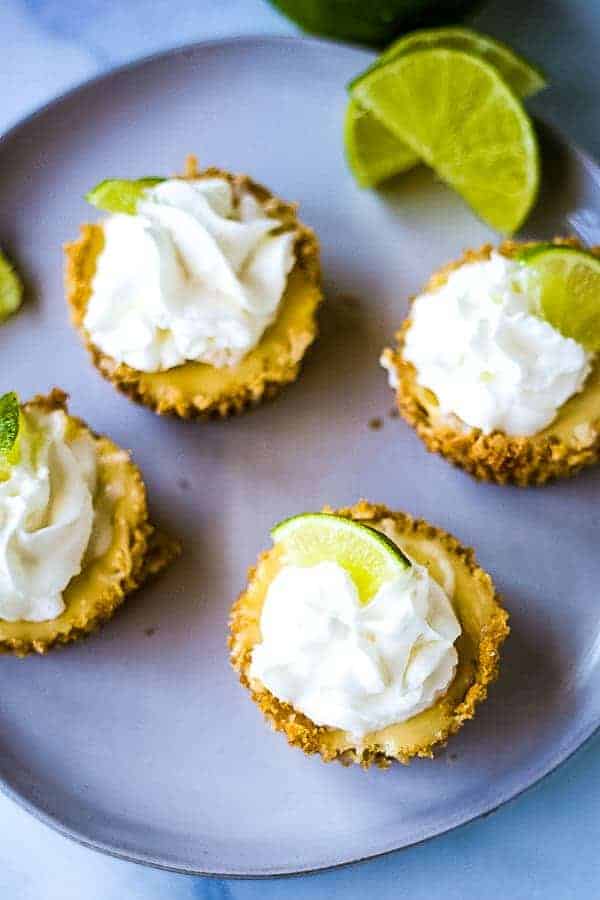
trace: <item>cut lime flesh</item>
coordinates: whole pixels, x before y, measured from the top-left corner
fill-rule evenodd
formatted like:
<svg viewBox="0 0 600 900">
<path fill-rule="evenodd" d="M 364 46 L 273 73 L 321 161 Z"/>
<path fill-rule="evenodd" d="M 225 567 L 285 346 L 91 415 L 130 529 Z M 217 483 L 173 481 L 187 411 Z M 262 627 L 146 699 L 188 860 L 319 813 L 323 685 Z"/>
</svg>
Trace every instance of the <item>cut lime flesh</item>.
<svg viewBox="0 0 600 900">
<path fill-rule="evenodd" d="M 351 576 L 357 588 L 361 602 L 366 603 L 374 596 L 382 585 L 410 567 L 410 562 L 398 547 L 386 536 L 363 524 L 331 514 L 310 513 L 298 515 L 283 521 L 272 529 L 271 534 L 275 543 L 282 546 L 286 564 L 308 567 L 326 561 L 335 562 L 344 568 Z"/>
<path fill-rule="evenodd" d="M 480 217 L 501 232 L 510 234 L 521 225 L 536 199 L 539 181 L 539 165 L 537 139 L 531 123 L 520 101 L 493 66 L 478 57 L 461 51 L 436 48 L 406 54 L 385 66 L 375 69 L 357 83 L 353 90 L 353 98 L 363 107 L 368 109 L 462 196 Z"/>
<path fill-rule="evenodd" d="M 402 142 L 368 111 L 363 109 L 351 99 L 346 110 L 345 129 L 345 146 L 348 163 L 358 183 L 363 187 L 371 187 L 390 177 L 411 169 L 420 161 L 413 151 Z"/>
<path fill-rule="evenodd" d="M 16 312 L 21 305 L 23 296 L 23 286 L 20 278 L 14 268 L 4 255 L 0 252 L 0 323 Z"/>
<path fill-rule="evenodd" d="M 468 28 L 460 27 L 446 27 L 444 28 L 418 30 L 403 36 L 389 46 L 366 71 L 357 76 L 350 84 L 350 90 L 372 71 L 396 59 L 401 55 L 419 50 L 440 48 L 461 50 L 478 56 L 493 65 L 517 95 L 523 98 L 529 97 L 546 87 L 547 81 L 542 72 L 502 42 Z"/>
<path fill-rule="evenodd" d="M 589 252 L 565 246 L 541 245 L 521 253 L 521 260 L 537 272 L 540 283 L 540 315 L 564 336 L 574 339 L 590 352 L 600 351 L 600 260 Z"/>
<path fill-rule="evenodd" d="M 107 212 L 118 213 L 135 214 L 138 202 L 146 190 L 162 182 L 165 179 L 157 176 L 148 176 L 137 180 L 113 179 L 102 181 L 86 194 L 87 201 L 97 208 Z"/>
<path fill-rule="evenodd" d="M 349 86 L 351 91 L 374 70 L 393 61 L 406 53 L 435 48 L 456 49 L 476 55 L 493 65 L 516 94 L 521 97 L 531 96 L 546 86 L 546 80 L 541 72 L 501 42 L 467 28 L 454 27 L 414 31 L 395 41 L 369 68 L 354 79 Z M 361 110 L 356 101 L 351 99 L 347 110 L 345 128 L 345 145 L 350 168 L 361 186 L 372 186 L 391 176 L 404 172 L 419 162 L 418 157 L 368 110 Z M 399 162 L 394 169 L 394 160 Z"/>
<path fill-rule="evenodd" d="M 10 475 L 10 468 L 18 462 L 20 457 L 19 442 L 22 420 L 22 415 L 17 394 L 13 392 L 9 392 L 0 397 L 0 480 L 6 480 Z"/>
</svg>

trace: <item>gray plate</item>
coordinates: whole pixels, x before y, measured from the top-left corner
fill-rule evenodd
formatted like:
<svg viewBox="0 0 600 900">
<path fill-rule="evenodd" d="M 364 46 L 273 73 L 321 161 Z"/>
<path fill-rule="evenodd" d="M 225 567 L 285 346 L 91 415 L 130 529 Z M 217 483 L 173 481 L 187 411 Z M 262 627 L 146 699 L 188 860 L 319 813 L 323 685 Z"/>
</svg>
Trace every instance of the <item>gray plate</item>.
<svg viewBox="0 0 600 900">
<path fill-rule="evenodd" d="M 598 557 L 600 471 L 591 471 L 570 482 L 530 491 L 481 485 L 426 452 L 410 429 L 388 414 L 393 401 L 376 358 L 404 316 L 407 299 L 435 267 L 493 235 L 427 171 L 418 170 L 381 193 L 359 191 L 344 166 L 341 133 L 346 81 L 371 60 L 365 51 L 308 40 L 258 38 L 195 46 L 144 61 L 87 84 L 21 124 L 0 142 L 0 237 L 26 274 L 31 293 L 21 314 L 1 329 L 2 391 L 16 386 L 23 397 L 59 384 L 71 393 L 73 411 L 132 450 L 146 477 L 155 520 L 185 541 L 184 557 L 161 580 L 134 596 L 100 635 L 44 658 L 0 659 L 0 775 L 5 790 L 29 810 L 67 835 L 103 850 L 140 861 L 190 872 L 250 875 L 302 872 L 365 858 L 427 839 L 497 807 L 555 768 L 600 724 Z M 268 729 L 229 668 L 225 641 L 228 611 L 273 522 L 300 511 L 351 502 L 362 496 L 423 516 L 477 548 L 481 563 L 494 574 L 512 614 L 513 633 L 506 647 L 502 677 L 480 714 L 434 762 L 420 761 L 385 772 L 327 766 L 293 749 Z M 95 373 L 68 322 L 63 296 L 61 247 L 93 213 L 81 196 L 101 178 L 174 171 L 191 150 L 205 163 L 250 173 L 287 198 L 300 200 L 303 217 L 321 236 L 327 300 L 322 316 L 322 334 L 299 381 L 275 402 L 236 420 L 206 425 L 163 420 L 125 400 Z M 544 130 L 545 193 L 529 226 L 539 238 L 577 228 L 588 240 L 599 240 L 600 179 L 593 163 Z M 368 426 L 378 416 L 385 424 L 379 431 Z"/>
</svg>

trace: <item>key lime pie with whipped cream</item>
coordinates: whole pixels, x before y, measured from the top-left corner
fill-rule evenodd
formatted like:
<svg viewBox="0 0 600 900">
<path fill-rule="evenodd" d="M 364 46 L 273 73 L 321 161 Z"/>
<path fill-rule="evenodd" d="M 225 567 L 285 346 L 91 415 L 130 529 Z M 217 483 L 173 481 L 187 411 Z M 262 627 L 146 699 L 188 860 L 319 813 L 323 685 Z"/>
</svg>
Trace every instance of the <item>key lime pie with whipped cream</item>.
<svg viewBox="0 0 600 900">
<path fill-rule="evenodd" d="M 56 389 L 47 397 L 39 396 L 21 406 L 14 392 L 0 397 L 0 650 L 21 656 L 32 651 L 44 654 L 52 645 L 70 642 L 88 633 L 110 618 L 122 601 L 150 575 L 158 572 L 179 552 L 176 543 L 156 533 L 148 521 L 145 489 L 140 472 L 127 453 L 107 438 L 93 434 L 81 420 L 68 415 L 65 393 Z"/>
<path fill-rule="evenodd" d="M 504 242 L 497 250 L 487 245 L 434 273 L 424 291 L 412 301 L 409 316 L 397 336 L 397 348 L 384 351 L 382 361 L 396 394 L 398 407 L 405 420 L 413 426 L 429 450 L 439 453 L 480 479 L 520 485 L 541 484 L 552 478 L 567 476 L 598 460 L 600 449 L 600 253 L 585 250 L 577 240 L 556 238 L 552 244 Z"/>
<path fill-rule="evenodd" d="M 249 178 L 213 168 L 199 171 L 194 157 L 189 157 L 185 176 L 102 182 L 87 197 L 94 205 L 110 213 L 102 223 L 83 226 L 79 240 L 67 246 L 66 282 L 73 322 L 80 331 L 100 372 L 130 397 L 160 412 L 183 416 L 228 416 L 275 394 L 281 386 L 296 379 L 303 356 L 316 335 L 315 312 L 321 300 L 319 246 L 315 234 L 298 220 L 295 205 L 283 202 Z"/>
<path fill-rule="evenodd" d="M 499 600 L 490 577 L 476 563 L 474 554 L 446 532 L 402 513 L 363 501 L 350 508 L 296 516 L 277 525 L 272 532 L 274 547 L 262 554 L 249 576 L 249 584 L 233 607 L 230 623 L 231 662 L 270 724 L 306 753 L 319 753 L 324 760 L 387 767 L 393 759 L 406 763 L 412 756 L 433 757 L 433 750 L 471 718 L 498 672 L 500 648 L 508 633 L 508 617 Z"/>
</svg>

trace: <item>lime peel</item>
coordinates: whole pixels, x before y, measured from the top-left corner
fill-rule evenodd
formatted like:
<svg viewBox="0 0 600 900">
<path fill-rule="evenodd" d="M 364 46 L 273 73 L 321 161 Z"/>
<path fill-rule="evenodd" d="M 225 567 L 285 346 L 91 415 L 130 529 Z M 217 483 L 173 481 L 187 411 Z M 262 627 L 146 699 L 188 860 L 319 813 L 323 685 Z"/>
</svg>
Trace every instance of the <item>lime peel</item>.
<svg viewBox="0 0 600 900">
<path fill-rule="evenodd" d="M 98 209 L 108 212 L 135 215 L 137 208 L 137 204 L 145 191 L 164 181 L 164 178 L 157 176 L 148 176 L 134 180 L 120 179 L 108 179 L 101 182 L 86 194 L 86 200 Z"/>
<path fill-rule="evenodd" d="M 411 563 L 396 544 L 383 534 L 364 524 L 329 513 L 307 513 L 288 518 L 274 527 L 271 532 L 275 544 L 282 547 L 284 563 L 306 567 L 326 561 L 334 562 L 346 569 L 356 585 L 361 603 L 368 603 L 383 584 L 410 568 Z"/>
</svg>

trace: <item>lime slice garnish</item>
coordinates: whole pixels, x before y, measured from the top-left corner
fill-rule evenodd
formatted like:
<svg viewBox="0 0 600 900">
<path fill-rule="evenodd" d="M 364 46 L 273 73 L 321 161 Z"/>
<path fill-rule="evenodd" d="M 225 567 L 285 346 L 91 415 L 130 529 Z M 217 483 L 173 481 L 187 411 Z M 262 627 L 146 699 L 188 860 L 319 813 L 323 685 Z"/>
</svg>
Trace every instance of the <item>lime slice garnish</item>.
<svg viewBox="0 0 600 900">
<path fill-rule="evenodd" d="M 414 31 L 395 41 L 369 68 L 350 83 L 350 90 L 372 71 L 407 53 L 422 49 L 442 48 L 463 50 L 483 58 L 496 68 L 515 93 L 522 97 L 531 96 L 546 86 L 546 80 L 540 71 L 501 42 L 467 28 L 453 27 Z M 387 178 L 405 171 L 418 163 L 418 157 L 367 110 L 363 110 L 351 99 L 347 110 L 345 126 L 345 145 L 350 168 L 361 186 L 370 187 Z"/>
<path fill-rule="evenodd" d="M 494 67 L 478 57 L 461 51 L 438 48 L 411 52 L 384 66 L 374 69 L 353 87 L 353 98 L 363 107 L 371 110 L 384 125 L 402 140 L 446 182 L 464 198 L 481 218 L 503 233 L 512 233 L 521 225 L 535 201 L 539 180 L 539 165 L 537 139 L 531 123 L 520 101 Z"/>
<path fill-rule="evenodd" d="M 413 168 L 419 161 L 415 153 L 386 128 L 371 112 L 362 109 L 355 101 L 350 100 L 346 112 L 344 135 L 346 152 L 348 163 L 358 183 L 364 187 L 371 187 L 392 176 Z"/>
<path fill-rule="evenodd" d="M 394 542 L 379 532 L 363 524 L 331 514 L 308 513 L 295 516 L 285 520 L 274 527 L 271 532 L 274 542 L 283 547 L 285 563 L 305 567 L 312 566 L 325 561 L 334 562 L 343 567 L 351 576 L 357 588 L 361 602 L 366 603 L 374 596 L 382 585 L 410 567 L 410 562 Z"/>
<path fill-rule="evenodd" d="M 13 392 L 9 392 L 0 397 L 0 480 L 4 480 L 10 476 L 10 468 L 18 462 L 20 457 L 19 442 L 22 415 L 17 394 Z"/>
<path fill-rule="evenodd" d="M 0 322 L 2 322 L 15 312 L 21 306 L 23 295 L 23 286 L 19 276 L 11 264 L 1 252 L 0 254 Z"/>
<path fill-rule="evenodd" d="M 520 258 L 525 264 L 536 271 L 539 279 L 539 314 L 564 336 L 574 339 L 590 352 L 600 351 L 600 260 L 589 252 L 565 246 L 539 245 L 521 253 Z"/>
<path fill-rule="evenodd" d="M 107 212 L 118 213 L 135 214 L 138 201 L 146 190 L 166 180 L 160 177 L 148 176 L 137 180 L 113 179 L 102 181 L 86 194 L 87 201 L 97 208 Z"/>
</svg>

